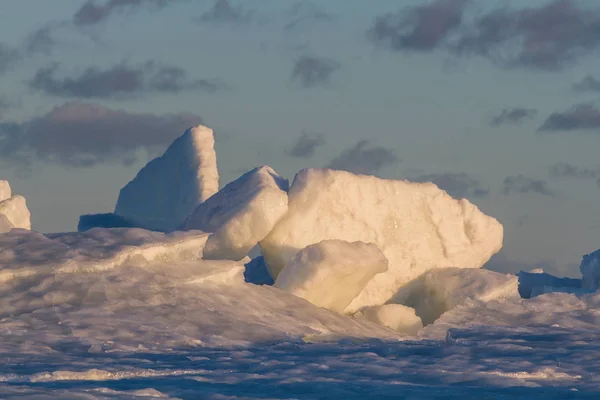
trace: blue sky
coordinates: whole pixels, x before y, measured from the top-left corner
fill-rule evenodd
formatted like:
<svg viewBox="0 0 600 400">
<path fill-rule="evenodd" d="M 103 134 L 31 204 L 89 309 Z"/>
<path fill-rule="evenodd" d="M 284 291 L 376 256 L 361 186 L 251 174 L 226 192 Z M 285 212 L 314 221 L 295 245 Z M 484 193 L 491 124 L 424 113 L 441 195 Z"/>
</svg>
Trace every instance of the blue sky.
<svg viewBox="0 0 600 400">
<path fill-rule="evenodd" d="M 491 268 L 512 271 L 540 266 L 554 273 L 576 275 L 580 256 L 599 247 L 600 162 L 597 156 L 600 143 L 599 79 L 600 5 L 592 1 L 558 0 L 549 1 L 417 0 L 405 1 L 323 0 L 319 1 L 109 0 L 90 2 L 79 0 L 0 0 L 0 178 L 9 180 L 15 192 L 27 196 L 34 229 L 44 232 L 75 230 L 79 214 L 112 211 L 120 190 L 151 157 L 161 152 L 188 125 L 201 121 L 216 130 L 218 161 L 223 185 L 256 165 L 268 164 L 290 180 L 299 168 L 331 166 L 393 178 L 434 181 L 457 197 L 465 196 L 505 225 L 505 249 L 489 263 Z"/>
</svg>

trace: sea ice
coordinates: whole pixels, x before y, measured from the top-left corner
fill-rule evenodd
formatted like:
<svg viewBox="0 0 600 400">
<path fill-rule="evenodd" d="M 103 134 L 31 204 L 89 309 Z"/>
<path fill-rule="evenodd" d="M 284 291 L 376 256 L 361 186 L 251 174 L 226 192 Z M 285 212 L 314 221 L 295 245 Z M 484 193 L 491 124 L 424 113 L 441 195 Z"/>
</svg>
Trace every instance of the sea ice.
<svg viewBox="0 0 600 400">
<path fill-rule="evenodd" d="M 582 279 L 564 278 L 560 278 L 543 272 L 543 270 L 535 270 L 528 272 L 522 271 L 518 273 L 519 284 L 518 288 L 520 296 L 524 298 L 531 298 L 546 293 L 558 292 L 573 293 L 582 293 Z"/>
<path fill-rule="evenodd" d="M 196 229 L 213 233 L 209 238 L 204 250 L 204 259 L 228 259 L 238 261 L 247 255 L 259 242 L 267 236 L 277 222 L 287 211 L 287 199 L 288 181 L 280 176 L 271 168 L 267 166 L 262 166 L 246 173 L 236 180 L 230 183 L 197 207 L 195 211 L 186 219 L 183 229 Z"/>
<path fill-rule="evenodd" d="M 351 242 L 358 241 L 376 244 L 390 262 L 388 271 L 374 277 L 348 307 L 345 312 L 353 313 L 366 306 L 381 305 L 388 301 L 402 285 L 432 268 L 447 267 L 479 268 L 502 247 L 503 227 L 497 220 L 484 214 L 466 199 L 456 200 L 433 184 L 381 179 L 373 176 L 357 175 L 348 172 L 323 169 L 304 169 L 297 174 L 288 193 L 288 211 L 264 240 L 260 243 L 270 274 L 275 278 L 298 251 L 312 244 L 328 239 L 338 239 Z"/>
<path fill-rule="evenodd" d="M 415 309 L 399 304 L 386 304 L 381 306 L 376 306 L 366 307 L 354 315 L 357 318 L 365 318 L 380 325 L 388 327 L 398 332 L 410 335 L 415 335 L 424 327 L 420 317 L 416 315 Z"/>
<path fill-rule="evenodd" d="M 18 195 L 16 195 L 0 202 L 0 214 L 3 214 L 15 228 L 31 229 L 31 214 L 27 207 L 25 197 Z"/>
<path fill-rule="evenodd" d="M 358 242 L 351 243 L 340 240 L 324 240 L 318 243 L 311 245 L 296 253 L 277 277 L 274 286 L 297 296 L 305 299 L 316 305 L 342 314 L 349 303 L 363 290 L 368 281 L 377 274 L 387 271 L 389 262 L 375 244 Z"/>
<path fill-rule="evenodd" d="M 1 214 L 0 215 L 0 234 L 3 233 L 9 232 L 14 227 L 12 224 L 5 215 Z"/>
<path fill-rule="evenodd" d="M 197 126 L 189 129 L 172 143 L 163 155 L 151 161 L 139 171 L 135 178 L 121 189 L 115 209 L 115 213 L 143 228 L 160 231 L 173 231 L 182 225 L 188 215 L 192 213 L 197 206 L 218 191 L 219 183 L 213 131 L 205 126 Z"/>
<path fill-rule="evenodd" d="M 582 285 L 583 289 L 592 290 L 598 290 L 600 287 L 600 249 L 584 256 L 580 265 L 580 271 L 582 275 Z"/>
</svg>

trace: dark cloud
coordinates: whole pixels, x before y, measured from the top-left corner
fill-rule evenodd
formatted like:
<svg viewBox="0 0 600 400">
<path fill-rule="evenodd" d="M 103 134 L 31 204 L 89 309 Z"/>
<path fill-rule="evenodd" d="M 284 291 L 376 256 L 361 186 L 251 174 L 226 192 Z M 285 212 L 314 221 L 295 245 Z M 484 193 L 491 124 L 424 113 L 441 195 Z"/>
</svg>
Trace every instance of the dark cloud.
<svg viewBox="0 0 600 400">
<path fill-rule="evenodd" d="M 526 119 L 531 119 L 537 114 L 537 110 L 533 109 L 521 108 L 513 108 L 511 109 L 503 109 L 500 114 L 492 118 L 491 125 L 496 126 L 507 124 L 515 124 L 521 122 Z"/>
<path fill-rule="evenodd" d="M 381 146 L 368 148 L 369 140 L 361 140 L 354 146 L 343 151 L 338 157 L 334 158 L 328 166 L 328 168 L 340 170 L 344 170 L 355 173 L 362 174 L 375 175 L 384 168 L 390 166 L 397 164 L 400 160 L 397 156 L 395 151 Z"/>
<path fill-rule="evenodd" d="M 56 45 L 56 41 L 54 35 L 55 30 L 63 24 L 47 24 L 28 35 L 23 45 L 25 51 L 29 54 L 41 53 L 46 55 L 50 54 L 52 50 Z"/>
<path fill-rule="evenodd" d="M 10 164 L 29 164 L 35 161 L 49 162 L 69 166 L 87 167 L 106 162 L 119 162 L 127 164 L 135 160 L 136 152 L 141 149 L 153 153 L 161 151 L 175 138 L 180 135 L 189 127 L 203 122 L 200 117 L 192 114 L 171 114 L 163 115 L 131 113 L 112 109 L 97 105 L 79 102 L 71 102 L 55 108 L 46 114 L 23 123 L 0 123 L 0 161 Z"/>
<path fill-rule="evenodd" d="M 249 10 L 245 10 L 242 6 L 234 7 L 229 0 L 216 0 L 212 8 L 207 11 L 198 18 L 198 22 L 209 23 L 232 23 L 236 24 L 248 22 L 252 19 L 254 12 Z"/>
<path fill-rule="evenodd" d="M 20 57 L 19 51 L 1 43 L 0 44 L 0 74 L 4 73 L 18 61 Z"/>
<path fill-rule="evenodd" d="M 319 86 L 327 86 L 331 80 L 331 76 L 341 67 L 337 62 L 328 59 L 309 56 L 301 56 L 295 63 L 291 76 L 291 80 L 303 88 L 313 88 Z"/>
<path fill-rule="evenodd" d="M 189 80 L 186 72 L 182 68 L 149 62 L 141 66 L 133 67 L 124 64 L 120 64 L 104 70 L 91 67 L 86 69 L 81 75 L 73 78 L 57 78 L 58 65 L 53 65 L 39 69 L 29 84 L 31 88 L 55 96 L 81 98 L 110 98 L 128 96 L 145 92 L 175 93 L 188 90 L 195 90 L 213 93 L 226 87 L 223 83 L 213 80 Z"/>
<path fill-rule="evenodd" d="M 600 177 L 600 168 L 596 169 L 591 169 L 579 167 L 568 163 L 557 163 L 550 166 L 548 170 L 551 177 L 556 178 L 579 178 L 584 179 L 589 178 L 594 179 Z"/>
<path fill-rule="evenodd" d="M 376 17 L 372 26 L 367 33 L 367 37 L 375 44 L 384 46 L 393 50 L 406 51 L 430 51 L 440 46 L 454 30 L 460 27 L 467 0 L 436 0 L 425 5 L 405 8 L 395 13 L 389 13 Z"/>
<path fill-rule="evenodd" d="M 75 14 L 72 21 L 79 26 L 94 25 L 103 22 L 116 12 L 128 11 L 145 6 L 163 7 L 168 4 L 173 3 L 178 0 L 107 0 L 102 4 L 98 6 L 98 1 L 87 0 Z"/>
<path fill-rule="evenodd" d="M 594 77 L 590 75 L 584 77 L 580 82 L 576 83 L 572 86 L 575 91 L 591 91 L 596 92 L 600 91 L 600 81 Z"/>
<path fill-rule="evenodd" d="M 538 129 L 539 132 L 553 132 L 579 130 L 595 130 L 600 128 L 600 111 L 596 106 L 587 103 L 579 104 L 564 112 L 553 112 Z"/>
<path fill-rule="evenodd" d="M 526 194 L 533 193 L 551 197 L 555 196 L 554 192 L 548 188 L 548 181 L 527 177 L 521 174 L 514 176 L 509 176 L 504 179 L 502 191 L 503 195 L 518 194 Z"/>
<path fill-rule="evenodd" d="M 309 158 L 313 156 L 317 148 L 325 144 L 326 142 L 325 136 L 321 133 L 309 132 L 304 131 L 299 137 L 293 146 L 288 150 L 288 155 L 299 158 Z"/>
<path fill-rule="evenodd" d="M 336 20 L 335 16 L 322 10 L 314 3 L 310 1 L 298 1 L 292 5 L 288 13 L 289 21 L 285 24 L 284 29 L 286 32 L 290 32 L 309 27 L 317 23 L 330 23 Z"/>
<path fill-rule="evenodd" d="M 489 190 L 483 187 L 482 183 L 468 174 L 463 172 L 464 173 L 447 173 L 425 174 L 410 178 L 409 180 L 417 182 L 432 182 L 455 198 L 479 198 L 487 196 L 489 194 Z"/>
</svg>

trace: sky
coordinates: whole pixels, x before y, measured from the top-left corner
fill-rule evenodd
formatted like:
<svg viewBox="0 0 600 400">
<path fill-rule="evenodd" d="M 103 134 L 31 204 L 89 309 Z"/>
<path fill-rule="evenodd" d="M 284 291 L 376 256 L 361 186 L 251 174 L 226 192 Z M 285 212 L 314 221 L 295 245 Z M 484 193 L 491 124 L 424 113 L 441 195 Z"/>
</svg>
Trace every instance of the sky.
<svg viewBox="0 0 600 400">
<path fill-rule="evenodd" d="M 433 0 L 312 0 L 216 0 L 0 0 L 0 179 L 9 179 L 14 193 L 26 196 L 34 229 L 43 232 L 74 231 L 80 214 L 113 211 L 119 191 L 144 164 L 160 153 L 189 126 L 202 123 L 214 129 L 222 186 L 253 167 L 268 164 L 290 181 L 300 168 L 329 167 L 388 178 L 434 182 L 455 197 L 466 197 L 505 226 L 504 248 L 486 267 L 508 272 L 538 268 L 560 275 L 577 276 L 581 256 L 600 247 L 600 72 L 600 4 L 590 0 Z"/>
</svg>

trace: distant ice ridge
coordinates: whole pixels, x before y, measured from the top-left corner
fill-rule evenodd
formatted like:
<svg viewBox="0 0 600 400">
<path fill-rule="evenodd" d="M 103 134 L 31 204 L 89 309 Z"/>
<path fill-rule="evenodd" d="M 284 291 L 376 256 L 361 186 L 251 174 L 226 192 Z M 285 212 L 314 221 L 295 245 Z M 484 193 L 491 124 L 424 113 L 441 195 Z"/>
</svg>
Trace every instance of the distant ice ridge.
<svg viewBox="0 0 600 400">
<path fill-rule="evenodd" d="M 31 229 L 31 215 L 29 210 L 27 207 L 25 198 L 22 196 L 12 194 L 11 188 L 8 182 L 4 180 L 0 180 L 0 233 L 9 232 L 12 228 Z"/>
<path fill-rule="evenodd" d="M 580 269 L 582 276 L 582 288 L 585 289 L 594 291 L 600 289 L 600 249 L 584 256 L 580 265 Z"/>
<path fill-rule="evenodd" d="M 466 199 L 456 200 L 433 184 L 381 179 L 373 176 L 358 175 L 347 172 L 324 169 L 304 169 L 297 174 L 288 193 L 288 211 L 260 245 L 271 275 L 275 278 L 301 249 L 324 240 L 337 239 L 350 242 L 359 241 L 376 244 L 389 261 L 389 268 L 387 272 L 376 275 L 346 309 L 345 313 L 353 313 L 364 307 L 382 305 L 392 298 L 400 287 L 432 268 L 450 267 L 479 268 L 502 247 L 503 227 L 497 220 L 484 214 Z"/>
<path fill-rule="evenodd" d="M 175 230 L 183 224 L 187 216 L 191 214 L 198 205 L 217 192 L 219 188 L 219 177 L 214 146 L 214 135 L 212 130 L 200 125 L 189 129 L 172 143 L 163 155 L 151 161 L 139 171 L 135 178 L 121 189 L 115 209 L 116 214 L 143 228 L 165 232 Z"/>
<path fill-rule="evenodd" d="M 221 190 L 199 205 L 187 219 L 182 229 L 196 229 L 213 233 L 209 238 L 204 250 L 204 259 L 227 259 L 239 261 L 249 253 L 251 249 L 269 234 L 273 227 L 287 211 L 288 207 L 287 191 L 289 185 L 288 181 L 280 176 L 271 168 L 267 166 L 262 166 L 246 173 L 236 180 L 228 184 Z"/>
</svg>

